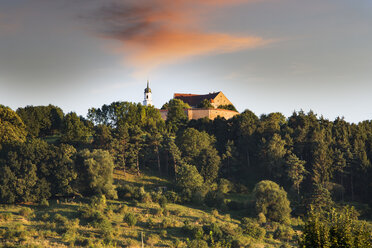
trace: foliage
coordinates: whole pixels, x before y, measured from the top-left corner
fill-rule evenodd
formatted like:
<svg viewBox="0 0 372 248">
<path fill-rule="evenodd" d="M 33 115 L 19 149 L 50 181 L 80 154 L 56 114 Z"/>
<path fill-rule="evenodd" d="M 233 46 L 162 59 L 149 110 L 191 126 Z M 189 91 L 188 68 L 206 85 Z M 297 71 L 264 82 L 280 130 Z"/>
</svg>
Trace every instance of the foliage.
<svg viewBox="0 0 372 248">
<path fill-rule="evenodd" d="M 206 99 L 202 100 L 197 106 L 197 108 L 208 109 L 214 109 L 214 107 L 211 103 L 210 100 Z"/>
<path fill-rule="evenodd" d="M 289 220 L 291 210 L 289 201 L 287 198 L 287 194 L 283 188 L 279 187 L 279 185 L 271 181 L 265 180 L 258 183 L 255 187 L 253 192 L 255 197 L 255 201 L 257 214 L 262 213 L 266 216 L 267 220 L 280 222 L 283 223 L 287 223 Z"/>
<path fill-rule="evenodd" d="M 91 130 L 90 130 L 89 126 L 87 126 L 82 118 L 83 117 L 78 117 L 76 113 L 72 112 L 66 115 L 64 119 L 62 127 L 62 131 L 61 142 L 62 142 L 75 145 L 81 145 L 85 144 L 89 142 L 89 139 L 92 134 Z"/>
<path fill-rule="evenodd" d="M 137 221 L 137 219 L 133 213 L 129 213 L 125 214 L 125 215 L 123 219 L 124 222 L 128 224 L 129 227 L 132 227 L 136 225 Z"/>
<path fill-rule="evenodd" d="M 25 142 L 27 133 L 26 128 L 22 120 L 18 115 L 18 114 L 9 108 L 2 105 L 0 105 L 0 149 L 2 144 L 12 142 Z"/>
<path fill-rule="evenodd" d="M 243 218 L 241 221 L 241 225 L 244 233 L 255 239 L 261 240 L 262 239 L 265 237 L 266 231 L 265 229 L 259 226 L 259 224 L 248 218 Z"/>
<path fill-rule="evenodd" d="M 46 106 L 27 106 L 23 108 L 18 108 L 17 113 L 23 121 L 26 126 L 26 129 L 29 134 L 35 137 L 44 137 L 50 135 L 55 135 L 60 133 L 62 125 L 64 118 L 64 114 L 61 108 L 51 105 Z"/>
<path fill-rule="evenodd" d="M 220 105 L 216 108 L 221 109 L 223 109 L 230 110 L 238 112 L 234 105 L 230 104 L 226 105 Z"/>
<path fill-rule="evenodd" d="M 85 149 L 78 153 L 76 161 L 77 170 L 79 175 L 78 182 L 78 187 L 83 194 L 88 196 L 95 195 L 104 195 L 110 198 L 116 198 L 117 196 L 116 192 L 113 185 L 113 159 L 109 152 L 101 150 L 96 150 L 90 151 Z"/>
<path fill-rule="evenodd" d="M 311 247 L 318 248 L 354 247 L 361 247 L 365 248 L 372 247 L 371 230 L 368 230 L 365 223 L 358 221 L 354 209 L 346 207 L 337 212 L 334 208 L 329 212 L 320 212 L 313 209 L 309 212 L 307 220 L 306 220 L 302 236 L 300 237 L 299 244 L 299 248 Z"/>
<path fill-rule="evenodd" d="M 180 166 L 178 171 L 177 172 L 177 185 L 183 190 L 190 190 L 191 192 L 195 192 L 200 189 L 203 185 L 203 179 L 201 175 L 199 173 L 195 166 L 186 164 L 182 164 L 184 165 Z"/>
</svg>

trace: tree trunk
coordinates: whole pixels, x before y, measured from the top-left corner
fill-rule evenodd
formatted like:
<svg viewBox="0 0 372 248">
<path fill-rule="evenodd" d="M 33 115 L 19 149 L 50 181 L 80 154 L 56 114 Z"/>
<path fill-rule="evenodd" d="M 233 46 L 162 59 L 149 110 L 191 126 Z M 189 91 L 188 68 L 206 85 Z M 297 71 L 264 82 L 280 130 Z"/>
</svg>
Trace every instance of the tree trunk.
<svg viewBox="0 0 372 248">
<path fill-rule="evenodd" d="M 161 170 L 160 157 L 159 148 L 160 147 L 156 146 L 157 157 L 158 169 L 159 175 L 161 175 Z"/>
<path fill-rule="evenodd" d="M 177 182 L 177 166 L 176 161 L 174 157 L 175 156 L 171 156 L 173 157 L 174 169 L 175 179 Z"/>
<path fill-rule="evenodd" d="M 140 176 L 139 160 L 139 158 L 138 154 L 137 152 L 136 159 L 137 171 L 137 175 Z"/>
<path fill-rule="evenodd" d="M 250 158 L 249 151 L 247 148 L 247 154 L 246 152 L 247 158 L 247 164 L 249 168 L 250 166 Z"/>
</svg>

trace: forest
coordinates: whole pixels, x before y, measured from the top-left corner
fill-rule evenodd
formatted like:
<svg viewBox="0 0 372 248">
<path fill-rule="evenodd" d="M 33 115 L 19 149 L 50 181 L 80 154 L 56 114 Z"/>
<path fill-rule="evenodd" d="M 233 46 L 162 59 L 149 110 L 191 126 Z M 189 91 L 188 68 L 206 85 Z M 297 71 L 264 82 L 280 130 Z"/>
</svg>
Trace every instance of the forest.
<svg viewBox="0 0 372 248">
<path fill-rule="evenodd" d="M 0 247 L 62 247 L 66 246 L 105 247 L 139 247 L 145 242 L 145 247 L 282 247 L 321 248 L 352 247 L 372 247 L 372 121 L 368 120 L 356 124 L 347 122 L 341 117 L 331 121 L 312 112 L 298 111 L 287 117 L 280 113 L 257 115 L 248 109 L 228 121 L 223 118 L 188 120 L 183 109 L 187 107 L 181 100 L 173 99 L 162 106 L 169 111 L 165 122 L 156 107 L 127 102 L 116 102 L 89 110 L 86 118 L 73 112 L 65 114 L 58 106 L 28 106 L 14 110 L 0 104 Z M 13 224 L 18 217 L 31 222 L 35 227 L 28 229 L 26 224 Z M 38 243 L 35 237 L 43 237 L 47 245 Z M 73 212 L 58 212 L 62 207 Z M 195 214 L 194 218 L 186 219 Z"/>
</svg>

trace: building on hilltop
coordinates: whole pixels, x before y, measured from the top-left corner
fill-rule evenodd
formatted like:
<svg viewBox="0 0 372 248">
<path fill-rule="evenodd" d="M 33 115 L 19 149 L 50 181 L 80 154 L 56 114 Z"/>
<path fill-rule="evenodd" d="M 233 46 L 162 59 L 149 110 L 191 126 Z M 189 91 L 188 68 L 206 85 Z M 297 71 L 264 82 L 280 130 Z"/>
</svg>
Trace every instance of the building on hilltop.
<svg viewBox="0 0 372 248">
<path fill-rule="evenodd" d="M 204 100 L 208 100 L 214 108 L 217 108 L 222 105 L 233 105 L 221 91 L 218 92 L 215 92 L 204 95 L 190 94 L 185 94 L 175 93 L 174 95 L 174 99 L 178 99 L 188 104 L 193 108 L 198 108 L 198 107 L 201 103 Z"/>
<path fill-rule="evenodd" d="M 150 88 L 149 87 L 149 81 L 147 81 L 147 86 L 144 91 L 144 98 L 143 105 L 146 106 L 151 106 L 153 105 L 152 100 L 152 93 Z"/>
<path fill-rule="evenodd" d="M 174 93 L 174 99 L 178 99 L 188 104 L 191 108 L 184 110 L 189 120 L 194 119 L 198 119 L 207 117 L 212 120 L 219 116 L 224 118 L 229 119 L 238 114 L 240 114 L 236 111 L 222 108 L 220 107 L 233 106 L 233 105 L 221 91 L 219 92 L 215 92 L 203 95 L 191 94 L 186 94 Z M 201 108 L 202 102 L 207 100 L 213 108 Z M 167 118 L 168 110 L 159 110 L 162 117 L 165 121 Z"/>
</svg>

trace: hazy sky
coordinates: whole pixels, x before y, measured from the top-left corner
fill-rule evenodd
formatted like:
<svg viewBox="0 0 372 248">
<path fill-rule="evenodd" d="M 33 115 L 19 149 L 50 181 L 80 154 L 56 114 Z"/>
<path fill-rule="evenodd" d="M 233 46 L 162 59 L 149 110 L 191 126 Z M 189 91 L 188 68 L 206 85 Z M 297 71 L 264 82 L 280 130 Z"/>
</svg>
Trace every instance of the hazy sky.
<svg viewBox="0 0 372 248">
<path fill-rule="evenodd" d="M 288 117 L 295 110 L 313 111 L 331 120 L 338 116 L 344 116 L 347 121 L 356 122 L 372 118 L 372 0 L 137 0 L 0 0 L 0 103 L 14 109 L 28 105 L 57 105 L 67 112 L 74 111 L 85 116 L 89 107 L 96 107 L 116 101 L 142 102 L 147 79 L 149 79 L 155 106 L 160 107 L 176 93 L 205 93 L 222 90 L 239 110 L 250 109 L 258 115 L 273 112 L 281 112 Z"/>
</svg>

